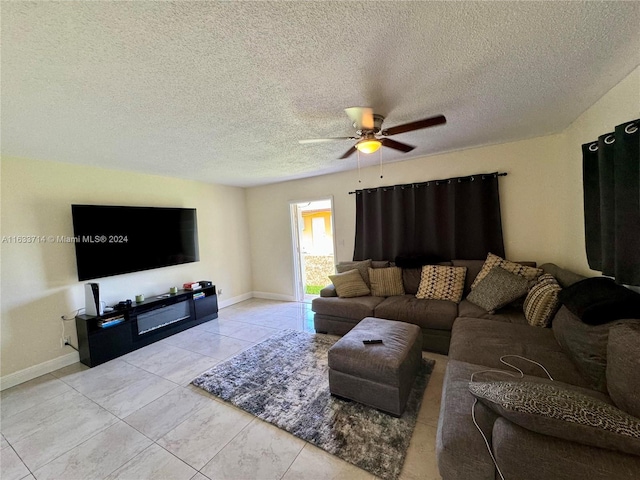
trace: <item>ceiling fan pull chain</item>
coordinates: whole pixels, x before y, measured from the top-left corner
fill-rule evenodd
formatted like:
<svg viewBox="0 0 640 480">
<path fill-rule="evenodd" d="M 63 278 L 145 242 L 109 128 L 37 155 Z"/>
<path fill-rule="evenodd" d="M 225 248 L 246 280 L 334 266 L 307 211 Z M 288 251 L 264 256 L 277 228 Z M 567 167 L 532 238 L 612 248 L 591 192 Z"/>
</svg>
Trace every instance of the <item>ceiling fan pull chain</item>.
<svg viewBox="0 0 640 480">
<path fill-rule="evenodd" d="M 383 171 L 382 154 L 382 149 L 377 150 L 379 151 L 380 170 L 380 177 L 382 180 L 383 176 Z"/>
<path fill-rule="evenodd" d="M 361 151 L 357 150 L 357 157 L 358 175 L 358 183 L 363 183 L 361 182 L 360 165 L 360 152 Z"/>
</svg>

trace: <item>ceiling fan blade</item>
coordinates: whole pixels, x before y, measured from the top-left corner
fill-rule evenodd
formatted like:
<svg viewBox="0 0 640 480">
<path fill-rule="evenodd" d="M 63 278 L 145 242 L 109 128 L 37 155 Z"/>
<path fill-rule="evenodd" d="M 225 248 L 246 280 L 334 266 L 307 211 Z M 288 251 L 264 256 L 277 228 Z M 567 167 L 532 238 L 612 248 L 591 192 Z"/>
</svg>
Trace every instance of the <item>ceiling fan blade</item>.
<svg viewBox="0 0 640 480">
<path fill-rule="evenodd" d="M 386 129 L 381 132 L 382 135 L 389 136 L 417 130 L 434 126 L 446 123 L 446 118 L 442 115 L 436 116 L 408 123 L 396 126 Z"/>
<path fill-rule="evenodd" d="M 358 138 L 356 137 L 333 137 L 331 138 L 327 138 L 309 139 L 299 140 L 300 145 L 301 144 L 307 144 L 324 143 L 340 141 L 349 140 L 355 140 Z"/>
<path fill-rule="evenodd" d="M 387 147 L 405 152 L 405 153 L 413 150 L 416 147 L 406 144 L 390 139 L 386 138 L 380 138 L 381 144 Z"/>
<path fill-rule="evenodd" d="M 341 159 L 345 159 L 351 155 L 355 152 L 356 152 L 356 148 L 357 147 L 353 146 L 339 158 Z"/>
<path fill-rule="evenodd" d="M 373 109 L 368 107 L 350 107 L 344 110 L 352 122 L 356 124 L 356 129 L 361 130 L 361 129 L 372 130 L 374 127 Z"/>
</svg>

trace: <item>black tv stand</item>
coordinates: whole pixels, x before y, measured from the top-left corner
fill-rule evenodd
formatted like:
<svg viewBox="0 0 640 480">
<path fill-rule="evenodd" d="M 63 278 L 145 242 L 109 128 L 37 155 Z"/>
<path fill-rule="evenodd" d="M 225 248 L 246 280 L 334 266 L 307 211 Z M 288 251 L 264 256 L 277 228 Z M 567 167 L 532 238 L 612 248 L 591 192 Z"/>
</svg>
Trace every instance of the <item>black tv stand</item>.
<svg viewBox="0 0 640 480">
<path fill-rule="evenodd" d="M 134 303 L 129 307 L 112 311 L 99 316 L 80 315 L 76 316 L 76 326 L 78 338 L 80 361 L 87 366 L 92 367 L 108 361 L 157 341 L 218 317 L 218 305 L 215 285 L 196 290 L 180 290 L 175 294 L 166 294 L 150 298 L 140 303 Z"/>
</svg>

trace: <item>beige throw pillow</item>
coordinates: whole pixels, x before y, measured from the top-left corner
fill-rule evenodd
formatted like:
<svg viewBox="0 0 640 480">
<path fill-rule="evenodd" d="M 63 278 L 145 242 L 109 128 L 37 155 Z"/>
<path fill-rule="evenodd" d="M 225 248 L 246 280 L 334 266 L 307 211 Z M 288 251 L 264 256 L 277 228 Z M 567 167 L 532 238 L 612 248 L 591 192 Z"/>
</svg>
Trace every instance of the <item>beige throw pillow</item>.
<svg viewBox="0 0 640 480">
<path fill-rule="evenodd" d="M 494 267 L 499 266 L 501 267 L 509 272 L 519 275 L 525 278 L 529 281 L 535 281 L 543 272 L 543 270 L 538 268 L 530 267 L 506 260 L 496 255 L 489 253 L 485 262 L 481 270 L 478 274 L 471 286 L 473 290 L 477 285 Z"/>
<path fill-rule="evenodd" d="M 437 265 L 426 265 L 422 267 L 420 284 L 415 298 L 422 299 L 429 299 L 448 300 L 457 303 L 461 301 L 464 289 L 464 284 L 467 268 L 465 267 L 439 266 Z"/>
<path fill-rule="evenodd" d="M 329 277 L 333 284 L 339 297 L 346 298 L 365 296 L 370 294 L 370 290 L 365 283 L 360 273 L 356 268 L 343 273 L 339 273 L 334 275 L 330 275 Z"/>
<path fill-rule="evenodd" d="M 404 290 L 402 278 L 402 269 L 398 267 L 389 267 L 387 268 L 369 268 L 368 272 L 370 281 L 371 295 L 381 297 L 404 295 Z"/>
<path fill-rule="evenodd" d="M 524 302 L 523 310 L 528 323 L 533 326 L 544 327 L 549 326 L 553 317 L 561 305 L 558 296 L 562 289 L 555 278 L 549 274 L 543 274 L 536 283 L 530 290 Z"/>
</svg>

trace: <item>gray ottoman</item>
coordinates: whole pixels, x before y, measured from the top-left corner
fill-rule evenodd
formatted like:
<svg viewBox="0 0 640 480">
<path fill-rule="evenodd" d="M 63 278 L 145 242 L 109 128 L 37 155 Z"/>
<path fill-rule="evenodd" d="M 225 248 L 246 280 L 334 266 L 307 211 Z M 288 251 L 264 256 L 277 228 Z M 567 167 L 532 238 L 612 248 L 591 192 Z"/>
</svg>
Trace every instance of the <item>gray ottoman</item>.
<svg viewBox="0 0 640 480">
<path fill-rule="evenodd" d="M 421 364 L 422 336 L 419 326 L 406 323 L 367 317 L 362 320 L 351 330 L 329 349 L 328 356 L 330 390 L 331 394 L 353 400 L 389 413 L 401 417 L 414 381 Z M 380 344 L 363 345 L 362 340 L 380 339 L 384 342 Z"/>
</svg>

